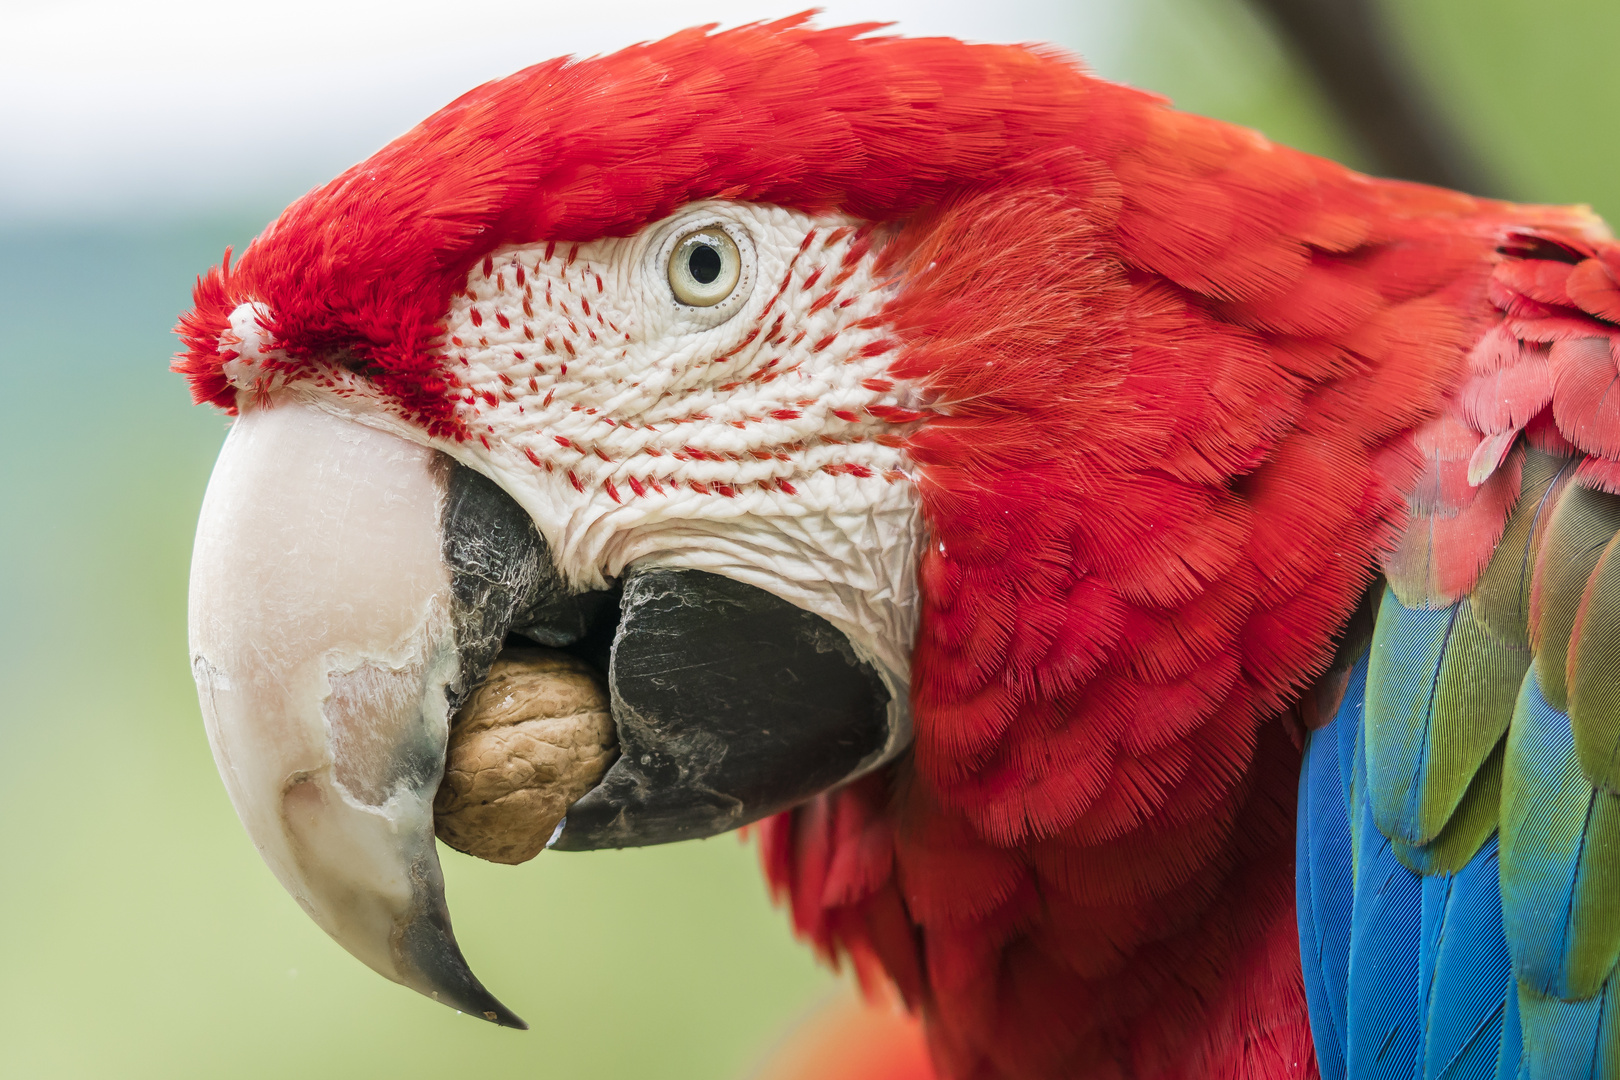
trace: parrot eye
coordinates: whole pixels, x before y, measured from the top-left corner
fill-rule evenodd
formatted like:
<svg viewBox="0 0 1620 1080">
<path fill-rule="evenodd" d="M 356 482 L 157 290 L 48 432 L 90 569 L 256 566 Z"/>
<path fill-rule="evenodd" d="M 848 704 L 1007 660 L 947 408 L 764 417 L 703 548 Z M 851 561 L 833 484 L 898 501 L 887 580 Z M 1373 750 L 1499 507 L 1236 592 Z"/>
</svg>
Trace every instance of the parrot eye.
<svg viewBox="0 0 1620 1080">
<path fill-rule="evenodd" d="M 668 280 L 676 299 L 683 304 L 695 307 L 712 307 L 726 299 L 735 289 L 741 275 L 741 257 L 737 245 L 722 227 L 709 226 L 688 232 L 677 239 L 671 252 L 668 265 Z"/>
</svg>

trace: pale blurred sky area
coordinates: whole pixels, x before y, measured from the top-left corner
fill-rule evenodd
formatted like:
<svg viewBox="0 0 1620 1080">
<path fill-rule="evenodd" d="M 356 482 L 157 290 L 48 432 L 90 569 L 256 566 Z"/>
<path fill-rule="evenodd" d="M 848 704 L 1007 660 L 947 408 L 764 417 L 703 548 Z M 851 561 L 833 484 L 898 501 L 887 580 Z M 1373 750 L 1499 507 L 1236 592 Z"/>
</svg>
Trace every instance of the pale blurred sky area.
<svg viewBox="0 0 1620 1080">
<path fill-rule="evenodd" d="M 429 0 L 255 0 L 233 3 L 208 0 L 0 2 L 0 222 L 47 224 L 64 218 L 195 215 L 237 210 L 247 203 L 281 203 L 366 155 L 460 93 L 477 84 L 556 55 L 602 53 L 701 23 L 735 24 L 792 13 L 799 0 L 490 0 L 466 6 Z M 1051 41 L 1073 50 L 1104 74 L 1114 72 L 1134 17 L 1128 0 L 837 0 L 823 5 L 820 25 L 894 20 L 898 32 L 993 41 Z"/>
<path fill-rule="evenodd" d="M 471 86 L 557 55 L 602 53 L 705 22 L 731 25 L 790 14 L 805 0 L 493 0 L 465 6 L 431 0 L 0 0 L 0 228 L 266 214 L 371 152 Z M 1620 30 L 1620 3 L 1609 0 L 1389 0 L 1384 11 L 1419 75 L 1502 180 L 1501 190 L 1529 200 L 1593 202 L 1613 213 L 1620 209 L 1620 142 L 1608 137 L 1620 75 L 1612 55 Z M 1259 127 L 1277 140 L 1358 164 L 1309 81 L 1242 0 L 831 0 L 821 6 L 820 25 L 891 20 L 896 32 L 991 41 L 1046 41 L 1070 50 L 1101 75 L 1167 93 L 1182 107 Z"/>
</svg>

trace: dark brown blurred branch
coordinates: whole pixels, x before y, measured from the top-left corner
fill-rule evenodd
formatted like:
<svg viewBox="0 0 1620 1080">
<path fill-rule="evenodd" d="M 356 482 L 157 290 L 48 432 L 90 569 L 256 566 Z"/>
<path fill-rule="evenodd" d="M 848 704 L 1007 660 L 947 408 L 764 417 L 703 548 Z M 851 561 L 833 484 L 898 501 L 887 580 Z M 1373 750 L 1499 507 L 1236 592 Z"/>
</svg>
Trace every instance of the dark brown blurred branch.
<svg viewBox="0 0 1620 1080">
<path fill-rule="evenodd" d="M 1443 116 L 1384 17 L 1379 0 L 1250 0 L 1257 9 L 1267 14 L 1313 75 L 1369 159 L 1372 172 L 1492 195 L 1500 186 L 1454 126 Z"/>
</svg>

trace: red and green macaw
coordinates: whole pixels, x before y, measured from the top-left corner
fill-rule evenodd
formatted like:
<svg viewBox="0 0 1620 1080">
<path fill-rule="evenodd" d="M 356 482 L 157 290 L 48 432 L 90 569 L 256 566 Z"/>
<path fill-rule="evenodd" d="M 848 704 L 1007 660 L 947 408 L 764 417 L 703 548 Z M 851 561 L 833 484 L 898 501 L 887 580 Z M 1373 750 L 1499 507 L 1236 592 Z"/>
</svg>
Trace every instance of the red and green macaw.
<svg viewBox="0 0 1620 1080">
<path fill-rule="evenodd" d="M 285 886 L 327 931 L 378 972 L 494 1021 L 521 1024 L 474 979 L 454 945 L 431 836 L 448 721 L 509 638 L 574 650 L 607 673 L 621 756 L 550 838 L 557 849 L 629 846 L 712 834 L 757 821 L 766 872 L 805 937 L 919 1013 L 942 1078 L 1558 1078 L 1620 1075 L 1620 899 L 1620 243 L 1584 208 L 1521 206 L 1365 176 L 1101 80 L 1052 51 L 817 30 L 796 19 L 716 33 L 698 30 L 596 59 L 545 63 L 474 90 L 288 210 L 240 255 L 199 281 L 179 363 L 196 396 L 236 416 L 202 511 L 192 581 L 192 659 L 216 759 L 250 835 Z"/>
</svg>

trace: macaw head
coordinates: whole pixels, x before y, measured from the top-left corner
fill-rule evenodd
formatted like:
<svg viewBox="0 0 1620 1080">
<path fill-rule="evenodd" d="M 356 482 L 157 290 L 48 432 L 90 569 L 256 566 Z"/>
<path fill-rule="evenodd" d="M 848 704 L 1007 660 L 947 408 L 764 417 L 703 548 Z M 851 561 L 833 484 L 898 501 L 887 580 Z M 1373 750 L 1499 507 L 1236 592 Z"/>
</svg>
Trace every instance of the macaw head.
<svg viewBox="0 0 1620 1080">
<path fill-rule="evenodd" d="M 602 782 L 572 806 L 550 845 L 564 850 L 630 846 L 712 835 L 771 814 L 896 760 L 912 742 L 912 659 L 919 619 L 919 568 L 931 543 L 924 507 L 930 484 L 976 499 L 972 485 L 943 484 L 929 460 L 971 479 L 974 462 L 939 452 L 954 417 L 1025 394 L 983 459 L 1004 462 L 1085 427 L 1087 386 L 1052 383 L 1045 350 L 1060 334 L 1044 305 L 1096 274 L 1041 255 L 1043 222 L 1108 198 L 1064 145 L 1095 86 L 1065 62 L 1025 49 L 861 37 L 869 28 L 816 31 L 792 20 L 720 33 L 696 31 L 594 60 L 548 62 L 472 91 L 344 175 L 300 199 L 241 254 L 199 281 L 179 364 L 197 396 L 236 416 L 203 503 L 191 582 L 191 656 L 215 758 L 246 829 L 281 882 L 328 933 L 376 971 L 466 1011 L 520 1025 L 471 975 L 452 937 L 433 839 L 432 801 L 443 771 L 449 719 L 512 637 L 573 650 L 607 675 L 621 754 Z M 1024 180 L 1062 174 L 1064 199 L 1007 199 Z M 1041 431 L 1042 395 L 1066 402 L 1062 423 Z"/>
</svg>

